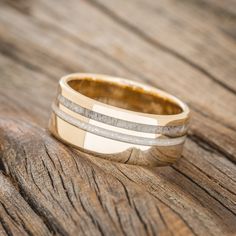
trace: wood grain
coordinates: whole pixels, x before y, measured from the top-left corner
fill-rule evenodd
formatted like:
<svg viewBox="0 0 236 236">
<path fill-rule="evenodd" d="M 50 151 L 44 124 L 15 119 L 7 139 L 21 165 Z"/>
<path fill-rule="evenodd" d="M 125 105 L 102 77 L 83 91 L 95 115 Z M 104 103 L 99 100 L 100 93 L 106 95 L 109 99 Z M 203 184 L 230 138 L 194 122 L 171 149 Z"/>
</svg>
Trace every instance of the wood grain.
<svg viewBox="0 0 236 236">
<path fill-rule="evenodd" d="M 233 1 L 192 0 L 188 1 L 145 1 L 141 0 L 123 1 L 92 0 L 82 1 L 31 0 L 23 1 L 3 0 L 0 4 L 0 168 L 0 235 L 204 235 L 236 235 L 236 229 L 236 118 L 236 86 L 235 5 Z M 48 134 L 46 128 L 50 112 L 50 105 L 55 95 L 58 79 L 65 74 L 74 72 L 89 72 L 110 74 L 124 77 L 154 85 L 180 97 L 190 105 L 193 115 L 189 135 L 182 157 L 174 166 L 151 169 L 124 164 L 115 163 L 90 156 L 62 144 Z"/>
</svg>

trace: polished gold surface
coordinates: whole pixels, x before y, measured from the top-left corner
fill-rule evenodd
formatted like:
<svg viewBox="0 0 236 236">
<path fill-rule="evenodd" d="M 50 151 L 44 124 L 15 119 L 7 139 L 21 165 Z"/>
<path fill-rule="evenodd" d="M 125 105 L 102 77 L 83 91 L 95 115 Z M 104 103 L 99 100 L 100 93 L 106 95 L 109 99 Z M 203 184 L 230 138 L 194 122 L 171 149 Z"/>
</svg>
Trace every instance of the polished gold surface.
<svg viewBox="0 0 236 236">
<path fill-rule="evenodd" d="M 82 80 L 74 80 L 68 81 L 68 85 L 73 89 L 82 94 L 95 100 L 117 107 L 133 111 L 147 113 L 162 115 L 169 115 L 181 113 L 182 111 L 181 107 L 173 101 L 167 97 L 161 97 L 156 93 L 143 89 L 142 87 L 125 85 L 121 84 L 117 84 L 111 81 L 93 80 L 90 78 L 85 78 Z"/>
<path fill-rule="evenodd" d="M 59 139 L 75 147 L 83 150 L 97 156 L 111 160 L 132 164 L 151 166 L 158 166 L 171 164 L 181 156 L 183 146 L 188 128 L 189 116 L 189 109 L 185 104 L 175 97 L 153 87 L 129 80 L 104 75 L 88 74 L 73 74 L 62 78 L 59 84 L 58 96 L 52 107 L 53 110 L 49 124 L 49 130 Z"/>
</svg>

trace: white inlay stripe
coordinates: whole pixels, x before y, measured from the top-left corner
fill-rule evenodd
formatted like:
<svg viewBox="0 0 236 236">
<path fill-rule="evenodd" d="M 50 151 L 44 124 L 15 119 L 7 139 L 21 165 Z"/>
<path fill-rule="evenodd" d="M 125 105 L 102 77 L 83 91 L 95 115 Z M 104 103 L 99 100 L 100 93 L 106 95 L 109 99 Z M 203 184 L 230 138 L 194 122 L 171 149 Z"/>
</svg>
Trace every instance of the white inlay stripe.
<svg viewBox="0 0 236 236">
<path fill-rule="evenodd" d="M 121 133 L 106 129 L 84 122 L 69 115 L 57 107 L 56 104 L 52 104 L 52 109 L 57 116 L 63 120 L 67 122 L 76 127 L 86 131 L 103 137 L 108 138 L 119 141 L 124 142 L 141 145 L 150 146 L 171 146 L 178 145 L 184 143 L 186 137 L 185 135 L 181 137 L 173 138 L 150 138 L 142 137 L 131 135 Z"/>
<path fill-rule="evenodd" d="M 58 97 L 58 101 L 64 106 L 74 112 L 91 119 L 110 125 L 117 127 L 126 129 L 140 132 L 149 133 L 160 134 L 172 137 L 176 137 L 184 135 L 187 131 L 188 125 L 170 126 L 163 126 L 144 124 L 130 121 L 117 118 L 109 116 L 106 115 L 95 111 L 90 110 L 79 105 L 69 100 L 60 94 Z"/>
</svg>

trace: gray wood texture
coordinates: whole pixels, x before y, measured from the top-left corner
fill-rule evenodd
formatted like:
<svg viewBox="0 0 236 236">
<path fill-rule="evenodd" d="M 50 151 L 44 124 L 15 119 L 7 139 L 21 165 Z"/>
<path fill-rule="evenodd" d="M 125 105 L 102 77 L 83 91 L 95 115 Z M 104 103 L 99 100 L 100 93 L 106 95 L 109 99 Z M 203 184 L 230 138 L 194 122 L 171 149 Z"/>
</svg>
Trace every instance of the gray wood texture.
<svg viewBox="0 0 236 236">
<path fill-rule="evenodd" d="M 128 1 L 102 0 L 17 0 L 1 0 L 0 8 L 0 235 L 169 235 L 203 235 L 226 236 L 236 235 L 236 62 L 236 3 L 232 0 L 178 0 L 132 0 Z M 151 169 L 108 161 L 80 152 L 59 142 L 49 134 L 46 128 L 50 112 L 51 103 L 55 96 L 59 77 L 71 72 L 86 72 L 110 74 L 144 82 L 165 90 L 181 98 L 189 104 L 193 115 L 189 134 L 182 158 L 172 166 Z"/>
</svg>

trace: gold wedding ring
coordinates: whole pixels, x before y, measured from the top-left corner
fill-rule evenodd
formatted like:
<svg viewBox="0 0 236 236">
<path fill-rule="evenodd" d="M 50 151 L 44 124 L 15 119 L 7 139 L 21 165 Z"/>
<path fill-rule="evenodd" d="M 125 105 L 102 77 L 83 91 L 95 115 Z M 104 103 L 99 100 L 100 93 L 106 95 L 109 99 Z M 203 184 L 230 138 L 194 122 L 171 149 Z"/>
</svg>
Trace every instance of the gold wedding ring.
<svg viewBox="0 0 236 236">
<path fill-rule="evenodd" d="M 97 74 L 92 74 L 79 73 L 66 76 L 60 79 L 58 93 L 56 99 L 52 106 L 52 112 L 49 124 L 49 129 L 53 135 L 64 142 L 82 150 L 102 158 L 123 163 L 147 166 L 161 166 L 170 164 L 177 160 L 181 155 L 188 127 L 190 112 L 188 106 L 177 98 L 165 92 L 150 86 L 140 83 L 120 78 Z"/>
</svg>

